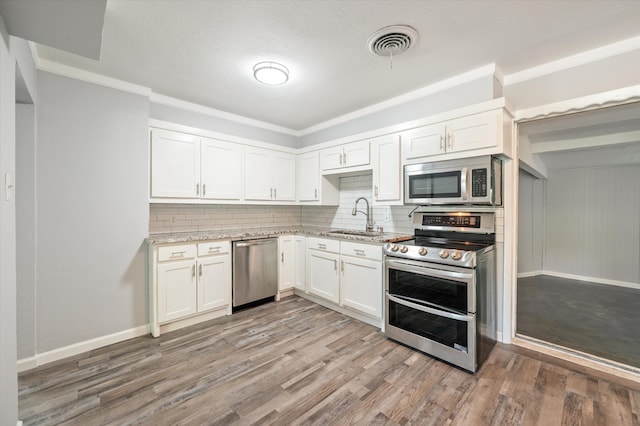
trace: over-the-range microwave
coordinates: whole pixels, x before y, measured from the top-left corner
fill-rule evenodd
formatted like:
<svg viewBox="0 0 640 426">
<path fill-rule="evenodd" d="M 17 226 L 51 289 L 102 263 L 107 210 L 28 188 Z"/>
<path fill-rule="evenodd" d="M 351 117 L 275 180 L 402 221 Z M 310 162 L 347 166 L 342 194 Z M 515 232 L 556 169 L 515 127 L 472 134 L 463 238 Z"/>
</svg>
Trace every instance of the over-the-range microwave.
<svg viewBox="0 0 640 426">
<path fill-rule="evenodd" d="M 404 167 L 404 204 L 433 205 L 451 204 L 456 205 L 482 205 L 497 206 L 502 205 L 502 161 L 498 158 L 489 155 L 469 158 L 408 165 Z"/>
</svg>

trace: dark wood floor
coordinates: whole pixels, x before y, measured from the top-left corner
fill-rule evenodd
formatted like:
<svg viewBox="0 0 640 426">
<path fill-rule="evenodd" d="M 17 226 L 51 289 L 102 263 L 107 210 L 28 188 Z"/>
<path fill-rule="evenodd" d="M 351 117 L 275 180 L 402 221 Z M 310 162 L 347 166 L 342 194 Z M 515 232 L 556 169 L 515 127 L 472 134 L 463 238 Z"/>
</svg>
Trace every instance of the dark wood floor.
<svg viewBox="0 0 640 426">
<path fill-rule="evenodd" d="M 472 375 L 391 341 L 372 327 L 297 297 L 292 297 L 209 322 L 153 338 L 141 337 L 37 368 L 19 375 L 20 419 L 27 425 L 206 425 L 293 424 L 436 425 L 640 425 L 640 383 L 618 379 L 562 361 L 498 343 L 480 371 Z"/>
<path fill-rule="evenodd" d="M 518 279 L 517 304 L 517 333 L 526 336 L 607 359 L 640 369 L 640 290 L 610 285 L 593 283 L 550 276 L 541 275 Z"/>
</svg>

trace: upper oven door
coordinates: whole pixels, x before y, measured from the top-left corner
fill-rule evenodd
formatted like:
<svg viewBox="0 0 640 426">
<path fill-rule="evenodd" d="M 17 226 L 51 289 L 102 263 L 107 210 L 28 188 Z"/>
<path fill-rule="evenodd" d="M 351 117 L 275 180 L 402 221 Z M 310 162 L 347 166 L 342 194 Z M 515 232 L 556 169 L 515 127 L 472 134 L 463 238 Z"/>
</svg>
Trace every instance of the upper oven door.
<svg viewBox="0 0 640 426">
<path fill-rule="evenodd" d="M 385 289 L 388 294 L 418 304 L 459 314 L 475 313 L 476 302 L 475 277 L 473 269 L 451 267 L 444 265 L 434 265 L 422 262 L 394 259 L 388 256 L 385 261 Z"/>
<path fill-rule="evenodd" d="M 405 204 L 432 204 L 463 203 L 468 200 L 468 196 L 467 167 L 441 168 L 433 169 L 431 164 L 405 165 Z"/>
</svg>

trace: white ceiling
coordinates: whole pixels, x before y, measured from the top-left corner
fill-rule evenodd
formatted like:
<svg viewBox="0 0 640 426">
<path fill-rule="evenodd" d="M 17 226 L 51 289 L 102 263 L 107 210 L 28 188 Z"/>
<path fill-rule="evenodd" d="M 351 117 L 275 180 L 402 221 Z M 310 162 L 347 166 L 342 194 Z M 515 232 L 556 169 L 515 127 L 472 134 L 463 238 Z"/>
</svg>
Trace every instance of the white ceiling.
<svg viewBox="0 0 640 426">
<path fill-rule="evenodd" d="M 337 1 L 107 0 L 100 59 L 94 60 L 40 45 L 37 50 L 38 57 L 148 87 L 157 93 L 295 130 L 302 130 L 331 119 L 492 63 L 507 75 L 568 56 L 640 35 L 640 1 L 477 1 L 367 1 L 363 0 Z M 366 48 L 367 38 L 380 27 L 404 23 L 413 27 L 420 33 L 419 44 L 394 59 L 392 69 L 388 59 L 372 55 Z M 283 86 L 269 87 L 252 79 L 252 65 L 265 59 L 280 62 L 290 69 L 290 81 Z"/>
</svg>

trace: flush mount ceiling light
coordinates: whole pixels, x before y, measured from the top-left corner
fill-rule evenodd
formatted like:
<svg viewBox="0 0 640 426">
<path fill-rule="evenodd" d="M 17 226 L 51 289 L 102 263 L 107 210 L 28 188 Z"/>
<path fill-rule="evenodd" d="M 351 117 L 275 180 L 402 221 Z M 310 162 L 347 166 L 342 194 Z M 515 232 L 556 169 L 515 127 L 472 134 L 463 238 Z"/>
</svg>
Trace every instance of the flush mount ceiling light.
<svg viewBox="0 0 640 426">
<path fill-rule="evenodd" d="M 278 63 L 268 61 L 257 63 L 253 68 L 254 78 L 261 83 L 269 85 L 281 85 L 288 81 L 289 75 L 288 69 L 284 66 Z"/>
</svg>

